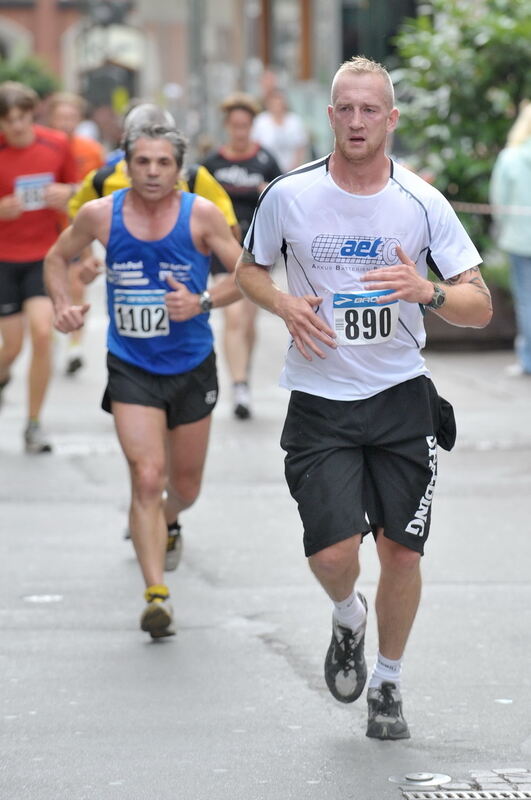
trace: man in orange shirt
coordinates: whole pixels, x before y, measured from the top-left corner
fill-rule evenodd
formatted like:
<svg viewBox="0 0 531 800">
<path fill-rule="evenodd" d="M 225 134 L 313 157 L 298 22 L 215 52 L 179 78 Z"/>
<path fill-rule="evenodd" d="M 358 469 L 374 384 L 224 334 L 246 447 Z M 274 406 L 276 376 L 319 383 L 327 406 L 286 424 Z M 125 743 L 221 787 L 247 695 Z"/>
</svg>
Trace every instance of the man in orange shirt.
<svg viewBox="0 0 531 800">
<path fill-rule="evenodd" d="M 34 91 L 20 83 L 8 81 L 0 84 L 0 333 L 2 344 L 0 348 L 0 398 L 10 378 L 10 367 L 22 349 L 25 326 L 29 329 L 32 348 L 29 375 L 28 423 L 24 434 L 26 450 L 32 453 L 50 452 L 51 447 L 44 437 L 39 424 L 39 416 L 50 377 L 53 322 L 53 309 L 43 284 L 43 257 L 56 239 L 60 229 L 59 212 L 63 212 L 76 187 L 76 170 L 66 134 L 33 124 L 33 115 L 38 99 Z"/>
<path fill-rule="evenodd" d="M 63 92 L 57 92 L 49 97 L 47 102 L 48 112 L 48 123 L 50 127 L 61 131 L 67 135 L 76 165 L 77 173 L 76 182 L 80 183 L 87 174 L 102 167 L 105 161 L 104 149 L 100 143 L 87 137 L 77 135 L 76 131 L 83 117 L 86 105 L 83 98 L 73 93 Z M 89 263 L 95 260 L 90 248 L 69 271 L 70 293 L 76 305 L 82 305 L 85 301 L 85 286 L 80 277 L 81 270 Z M 82 329 L 70 333 L 69 339 L 66 371 L 66 375 L 74 375 L 83 365 L 81 346 Z"/>
</svg>

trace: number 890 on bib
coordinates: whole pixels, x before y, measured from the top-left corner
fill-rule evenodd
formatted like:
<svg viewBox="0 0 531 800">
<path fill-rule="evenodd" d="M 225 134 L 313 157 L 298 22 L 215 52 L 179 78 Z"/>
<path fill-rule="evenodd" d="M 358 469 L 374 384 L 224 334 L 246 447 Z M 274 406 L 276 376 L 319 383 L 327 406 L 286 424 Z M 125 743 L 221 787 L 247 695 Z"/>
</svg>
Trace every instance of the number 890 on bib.
<svg viewBox="0 0 531 800">
<path fill-rule="evenodd" d="M 377 291 L 360 291 L 353 293 L 333 294 L 333 305 L 334 327 L 337 334 L 337 343 L 344 345 L 361 345 L 376 344 L 388 341 L 394 337 L 398 320 L 399 304 L 397 300 L 384 303 L 378 303 L 377 298 L 393 293 L 391 289 Z"/>
</svg>

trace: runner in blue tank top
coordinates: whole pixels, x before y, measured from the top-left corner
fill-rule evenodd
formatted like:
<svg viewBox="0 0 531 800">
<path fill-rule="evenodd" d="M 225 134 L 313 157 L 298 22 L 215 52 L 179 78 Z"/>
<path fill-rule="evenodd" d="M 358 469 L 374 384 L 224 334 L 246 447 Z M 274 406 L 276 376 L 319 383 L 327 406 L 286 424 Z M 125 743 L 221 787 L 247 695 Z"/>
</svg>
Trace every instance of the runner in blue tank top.
<svg viewBox="0 0 531 800">
<path fill-rule="evenodd" d="M 241 297 L 231 273 L 210 292 L 206 291 L 210 253 L 214 253 L 232 274 L 241 250 L 220 211 L 209 200 L 174 189 L 183 160 L 186 140 L 173 128 L 153 125 L 127 129 L 124 146 L 132 188 L 87 203 L 45 258 L 45 275 L 48 290 L 54 304 L 56 329 L 66 333 L 81 328 L 89 305 L 73 306 L 68 293 L 68 263 L 95 239 L 107 250 L 107 291 L 109 318 L 107 363 L 109 376 L 102 407 L 113 414 L 117 434 L 130 469 L 132 492 L 129 520 L 131 534 L 146 587 L 141 627 L 156 639 L 174 634 L 173 615 L 163 569 L 175 569 L 179 560 L 181 539 L 178 515 L 195 501 L 200 489 L 207 448 L 211 414 L 217 399 L 217 377 L 212 333 L 207 316 L 212 307 L 223 307 Z"/>
<path fill-rule="evenodd" d="M 131 234 L 124 224 L 122 209 L 129 189 L 122 189 L 112 195 L 113 207 L 111 228 L 107 250 L 107 294 L 109 321 L 107 342 L 109 351 L 123 361 L 157 374 L 173 374 L 186 372 L 198 366 L 213 349 L 213 337 L 207 314 L 201 314 L 184 321 L 174 322 L 169 320 L 165 304 L 169 276 L 181 281 L 193 293 L 200 294 L 206 290 L 211 257 L 196 250 L 190 231 L 190 217 L 196 194 L 181 193 L 181 206 L 175 226 L 167 235 L 157 241 L 143 241 Z"/>
</svg>

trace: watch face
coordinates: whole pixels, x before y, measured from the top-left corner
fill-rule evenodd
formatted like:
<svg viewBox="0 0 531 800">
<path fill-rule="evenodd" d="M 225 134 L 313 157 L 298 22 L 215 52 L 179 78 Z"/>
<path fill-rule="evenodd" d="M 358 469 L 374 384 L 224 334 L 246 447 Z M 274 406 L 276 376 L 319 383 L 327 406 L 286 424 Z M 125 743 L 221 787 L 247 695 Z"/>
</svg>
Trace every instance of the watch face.
<svg viewBox="0 0 531 800">
<path fill-rule="evenodd" d="M 429 305 L 433 308 L 437 309 L 441 307 L 444 303 L 446 298 L 445 292 L 440 287 L 436 286 L 434 291 L 434 295 L 430 304 Z"/>
</svg>

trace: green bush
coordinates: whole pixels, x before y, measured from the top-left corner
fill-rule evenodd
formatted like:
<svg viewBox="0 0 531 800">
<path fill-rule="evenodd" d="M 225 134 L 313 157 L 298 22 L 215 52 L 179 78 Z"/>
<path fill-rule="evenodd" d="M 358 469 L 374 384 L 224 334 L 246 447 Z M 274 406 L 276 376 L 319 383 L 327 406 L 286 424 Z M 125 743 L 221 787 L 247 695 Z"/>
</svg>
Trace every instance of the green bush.
<svg viewBox="0 0 531 800">
<path fill-rule="evenodd" d="M 34 89 L 42 99 L 59 88 L 59 80 L 37 59 L 33 58 L 29 58 L 19 61 L 11 61 L 0 58 L 0 82 L 7 81 L 18 81 Z"/>
<path fill-rule="evenodd" d="M 434 176 L 434 183 L 449 199 L 475 203 L 488 203 L 488 185 L 495 158 L 502 147 L 522 100 L 531 97 L 531 17 L 529 0 L 441 0 L 434 0 L 419 5 L 419 17 L 405 20 L 396 39 L 398 65 L 392 72 L 402 113 L 398 132 L 402 147 L 409 153 L 408 160 L 415 169 L 428 169 Z M 460 215 L 472 238 L 481 251 L 489 250 L 490 216 L 467 213 Z"/>
</svg>

